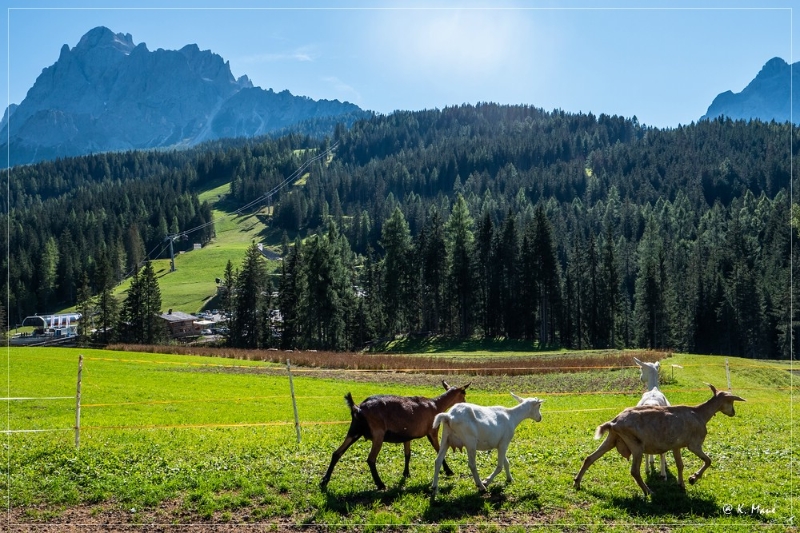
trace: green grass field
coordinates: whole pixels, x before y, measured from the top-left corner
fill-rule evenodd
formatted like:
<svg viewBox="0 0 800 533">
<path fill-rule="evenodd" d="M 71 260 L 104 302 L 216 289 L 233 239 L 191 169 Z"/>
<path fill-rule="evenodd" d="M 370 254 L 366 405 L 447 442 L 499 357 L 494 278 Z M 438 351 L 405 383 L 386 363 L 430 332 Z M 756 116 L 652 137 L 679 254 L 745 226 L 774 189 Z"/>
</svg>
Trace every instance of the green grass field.
<svg viewBox="0 0 800 533">
<path fill-rule="evenodd" d="M 615 452 L 607 454 L 589 470 L 578 493 L 570 485 L 583 460 L 600 443 L 592 438 L 595 427 L 638 401 L 640 389 L 582 394 L 516 389 L 523 377 L 510 377 L 500 382 L 473 376 L 445 376 L 452 385 L 472 381 L 467 401 L 485 405 L 514 403 L 507 391 L 544 398 L 542 423 L 522 422 L 508 452 L 515 483 L 507 485 L 501 473 L 484 496 L 476 493 L 463 452 L 447 454 L 456 476 L 440 478 L 440 497 L 431 505 L 429 491 L 435 454 L 426 441 L 412 443 L 411 478 L 402 482 L 402 446 L 385 444 L 377 466 L 389 489 L 377 492 L 365 462 L 370 443 L 358 442 L 340 460 L 325 493 L 317 487 L 333 452 L 345 436 L 349 416 L 342 396 L 350 390 L 357 402 L 374 393 L 437 395 L 442 376 L 414 376 L 412 385 L 406 374 L 337 371 L 329 376 L 312 369 L 295 369 L 294 380 L 303 441 L 296 443 L 286 366 L 244 360 L 95 350 L 11 348 L 0 364 L 8 378 L 6 397 L 66 399 L 8 401 L 7 438 L 0 467 L 3 498 L 9 500 L 12 523 L 73 523 L 178 524 L 261 523 L 272 528 L 325 524 L 373 531 L 409 525 L 419 529 L 527 530 L 532 525 L 554 530 L 676 530 L 717 529 L 748 531 L 766 526 L 785 531 L 795 513 L 796 452 L 791 415 L 795 405 L 788 365 L 730 358 L 733 391 L 748 400 L 736 405 L 737 417 L 716 416 L 711 422 L 704 448 L 714 462 L 700 481 L 683 493 L 676 487 L 674 462 L 669 455 L 670 480 L 647 479 L 656 496 L 646 501 L 630 475 L 629 464 Z M 710 397 L 704 381 L 726 388 L 724 359 L 710 356 L 676 355 L 661 363 L 683 365 L 663 389 L 672 404 L 697 404 Z M 77 354 L 83 354 L 80 450 L 74 444 Z M 496 454 L 479 453 L 478 468 L 486 476 L 495 465 Z M 685 450 L 686 476 L 699 468 L 701 461 Z M 570 378 L 593 380 L 591 371 Z M 618 370 L 638 375 L 635 369 Z"/>
<path fill-rule="evenodd" d="M 199 195 L 200 201 L 208 201 L 212 207 L 215 224 L 215 238 L 204 248 L 176 255 L 175 260 L 176 271 L 170 272 L 170 259 L 160 259 L 153 262 L 162 296 L 162 308 L 165 310 L 170 308 L 189 313 L 215 307 L 216 285 L 215 279 L 223 277 L 226 264 L 230 260 L 235 268 L 239 268 L 244 258 L 245 252 L 252 242 L 265 242 L 274 248 L 280 242 L 280 235 L 266 226 L 261 218 L 266 214 L 265 208 L 255 213 L 243 215 L 233 215 L 237 206 L 230 203 L 226 196 L 230 189 L 230 182 L 206 190 Z M 115 293 L 121 301 L 131 282 L 126 281 L 117 288 Z M 270 270 L 277 268 L 270 260 Z"/>
</svg>

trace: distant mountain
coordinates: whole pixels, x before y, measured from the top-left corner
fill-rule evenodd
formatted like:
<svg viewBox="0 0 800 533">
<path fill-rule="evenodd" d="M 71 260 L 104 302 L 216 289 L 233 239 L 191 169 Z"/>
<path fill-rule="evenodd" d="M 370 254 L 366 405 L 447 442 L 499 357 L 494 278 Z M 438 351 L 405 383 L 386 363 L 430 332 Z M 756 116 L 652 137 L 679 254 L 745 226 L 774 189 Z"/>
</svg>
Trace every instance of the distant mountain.
<svg viewBox="0 0 800 533">
<path fill-rule="evenodd" d="M 754 79 L 739 93 L 734 93 L 730 90 L 722 93 L 717 96 L 701 119 L 710 119 L 723 115 L 735 120 L 760 119 L 764 121 L 788 122 L 791 118 L 791 109 L 794 108 L 794 123 L 800 123 L 800 61 L 791 66 L 782 59 L 775 57 L 767 62 Z M 792 84 L 796 88 L 795 95 L 791 95 Z"/>
<path fill-rule="evenodd" d="M 284 91 L 277 93 L 254 86 L 246 75 L 235 80 L 228 63 L 218 55 L 190 44 L 177 51 L 160 49 L 150 52 L 144 43 L 134 44 L 131 34 L 116 34 L 104 27 L 97 27 L 85 34 L 73 49 L 64 44 L 57 62 L 44 69 L 21 104 L 8 108 L 0 124 L 0 162 L 6 167 L 6 140 L 10 129 L 10 157 L 12 165 L 96 152 L 186 146 L 224 137 L 261 135 L 314 119 L 344 115 L 368 116 L 357 106 L 347 102 L 314 100 Z"/>
</svg>

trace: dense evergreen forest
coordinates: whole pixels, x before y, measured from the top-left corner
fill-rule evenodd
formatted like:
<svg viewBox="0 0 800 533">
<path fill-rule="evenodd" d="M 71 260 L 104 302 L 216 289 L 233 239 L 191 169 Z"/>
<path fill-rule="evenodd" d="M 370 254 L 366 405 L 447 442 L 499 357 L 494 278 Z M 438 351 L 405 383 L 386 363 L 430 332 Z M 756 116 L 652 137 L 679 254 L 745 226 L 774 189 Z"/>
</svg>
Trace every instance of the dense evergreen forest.
<svg viewBox="0 0 800 533">
<path fill-rule="evenodd" d="M 301 164 L 296 149 L 337 147 L 332 161 L 314 165 L 304 185 L 283 189 L 277 196 L 273 224 L 306 239 L 285 240 L 280 274 L 271 280 L 250 252 L 239 269 L 229 268 L 223 283 L 232 289 L 225 305 L 233 312 L 230 342 L 237 345 L 350 349 L 400 333 L 527 338 L 542 347 L 646 347 L 771 358 L 789 357 L 797 326 L 790 310 L 793 242 L 798 232 L 790 226 L 791 148 L 798 149 L 798 135 L 788 124 L 715 120 L 664 130 L 641 126 L 636 119 L 545 111 L 532 107 L 483 104 L 426 111 L 395 113 L 337 127 L 331 139 L 320 141 L 299 134 L 182 152 L 107 154 L 11 169 L 9 241 L 3 240 L 10 262 L 10 319 L 77 300 L 78 274 L 89 273 L 89 291 L 99 293 L 98 264 L 108 263 L 117 279 L 133 268 L 168 235 L 209 221 L 211 209 L 197 201 L 196 190 L 220 180 L 231 180 L 231 197 L 239 206 L 262 196 Z M 210 230 L 187 241 L 213 238 Z M 278 308 L 283 321 L 270 324 Z"/>
</svg>

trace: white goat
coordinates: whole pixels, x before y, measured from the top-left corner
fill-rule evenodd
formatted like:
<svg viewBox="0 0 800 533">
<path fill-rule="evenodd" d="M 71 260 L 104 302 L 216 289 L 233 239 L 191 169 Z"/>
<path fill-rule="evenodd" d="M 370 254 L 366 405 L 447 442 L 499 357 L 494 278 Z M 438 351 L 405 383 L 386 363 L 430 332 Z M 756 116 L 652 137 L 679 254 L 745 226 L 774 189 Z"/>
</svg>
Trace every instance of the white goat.
<svg viewBox="0 0 800 533">
<path fill-rule="evenodd" d="M 440 448 L 436 461 L 432 486 L 433 491 L 432 499 L 438 494 L 438 480 L 439 472 L 449 447 L 461 450 L 466 446 L 469 464 L 476 485 L 481 492 L 485 491 L 487 486 L 504 467 L 508 484 L 513 481 L 506 453 L 517 426 L 524 420 L 530 418 L 537 422 L 541 421 L 540 405 L 544 401 L 537 398 L 524 399 L 511 393 L 512 397 L 518 402 L 517 406 L 510 408 L 499 406 L 485 407 L 467 403 L 456 404 L 448 412 L 439 414 L 434 418 L 433 429 L 443 424 Z M 476 465 L 476 450 L 486 451 L 498 449 L 498 463 L 493 473 L 481 482 Z"/>
<path fill-rule="evenodd" d="M 621 455 L 627 459 L 632 457 L 630 472 L 646 496 L 653 493 L 642 479 L 640 470 L 643 453 L 658 454 L 672 450 L 677 465 L 679 486 L 685 489 L 683 478 L 683 464 L 680 452 L 681 448 L 687 448 L 704 461 L 704 465 L 699 470 L 689 477 L 690 484 L 694 484 L 711 464 L 711 459 L 702 451 L 702 445 L 707 434 L 707 422 L 719 411 L 731 417 L 735 415 L 733 401 L 746 401 L 725 391 L 717 391 L 713 385 L 708 384 L 713 394 L 712 398 L 697 406 L 650 406 L 627 408 L 611 421 L 598 426 L 595 433 L 595 440 L 608 431 L 606 439 L 595 451 L 586 458 L 578 474 L 574 479 L 574 489 L 579 490 L 582 477 L 589 467 L 604 454 L 615 447 Z"/>
<path fill-rule="evenodd" d="M 646 389 L 637 405 L 638 406 L 671 406 L 663 393 L 658 389 L 659 379 L 659 372 L 660 362 L 653 363 L 643 362 L 634 357 L 634 361 L 641 368 L 640 380 L 646 383 Z M 666 481 L 667 475 L 665 453 L 660 455 L 661 465 L 660 475 Z M 647 470 L 655 470 L 653 455 L 648 454 L 645 461 Z"/>
</svg>

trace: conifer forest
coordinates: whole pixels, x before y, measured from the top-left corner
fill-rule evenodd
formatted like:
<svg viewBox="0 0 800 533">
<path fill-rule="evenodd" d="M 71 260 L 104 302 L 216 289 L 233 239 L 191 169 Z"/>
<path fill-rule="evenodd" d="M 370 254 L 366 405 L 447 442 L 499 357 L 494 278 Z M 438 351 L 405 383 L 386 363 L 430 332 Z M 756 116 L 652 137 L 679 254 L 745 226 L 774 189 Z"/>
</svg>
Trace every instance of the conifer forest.
<svg viewBox="0 0 800 533">
<path fill-rule="evenodd" d="M 166 236 L 204 225 L 174 245 L 180 250 L 214 239 L 212 208 L 197 195 L 212 184 L 230 182 L 229 204 L 246 205 L 278 187 L 312 155 L 332 148 L 332 156 L 313 162 L 304 181 L 275 191 L 269 224 L 284 234 L 282 261 L 270 268 L 254 246 L 219 274 L 224 308 L 231 312 L 229 343 L 234 346 L 353 350 L 399 334 L 522 339 L 540 348 L 664 348 L 686 352 L 777 359 L 788 358 L 799 333 L 790 280 L 798 270 L 797 228 L 792 222 L 792 155 L 799 149 L 797 129 L 788 124 L 714 119 L 662 130 L 639 124 L 636 118 L 546 111 L 534 107 L 481 104 L 376 116 L 315 135 L 296 134 L 210 143 L 187 150 L 106 153 L 11 168 L 8 188 L 0 191 L 8 231 L 0 235 L 0 255 L 7 264 L 8 324 L 19 323 L 25 316 L 100 301 L 125 277 L 136 276 L 131 296 L 156 312 L 158 284 L 143 262 L 162 250 Z M 148 322 L 141 305 L 111 301 L 105 319 Z M 164 335 L 148 330 L 146 342 L 161 342 Z"/>
</svg>

